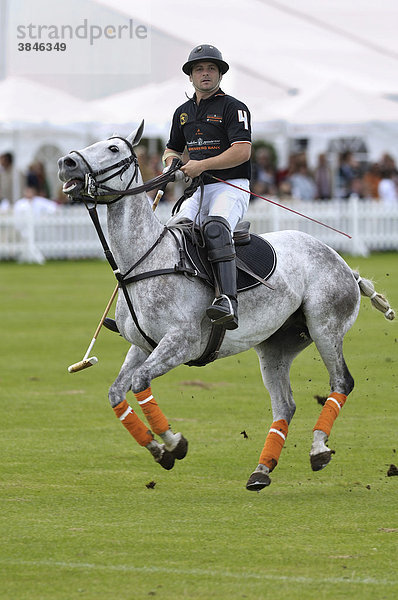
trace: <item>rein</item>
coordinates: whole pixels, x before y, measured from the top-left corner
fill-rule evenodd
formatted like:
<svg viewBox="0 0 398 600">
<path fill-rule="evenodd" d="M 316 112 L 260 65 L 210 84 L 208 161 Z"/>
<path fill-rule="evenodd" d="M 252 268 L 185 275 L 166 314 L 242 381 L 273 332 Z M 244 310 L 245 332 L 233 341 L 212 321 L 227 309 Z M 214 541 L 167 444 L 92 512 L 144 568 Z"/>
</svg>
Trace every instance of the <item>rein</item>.
<svg viewBox="0 0 398 600">
<path fill-rule="evenodd" d="M 75 199 L 85 202 L 85 198 L 95 199 L 95 204 L 111 204 L 128 195 L 135 195 L 165 186 L 172 180 L 175 172 L 180 169 L 183 161 L 175 160 L 168 171 L 147 181 L 142 186 L 130 187 L 134 179 L 138 182 L 138 160 L 133 147 L 127 139 L 119 136 L 113 136 L 107 139 L 120 139 L 125 142 L 131 152 L 130 156 L 105 168 L 94 171 L 90 164 L 80 151 L 73 150 L 69 153 L 76 153 L 83 161 L 89 170 L 85 175 L 84 185 L 84 189 L 81 195 Z M 122 176 L 124 172 L 128 170 L 133 163 L 134 165 L 134 172 L 125 190 L 120 190 L 104 185 L 104 183 L 118 176 Z M 120 170 L 111 173 L 108 177 L 99 181 L 96 180 L 97 177 L 115 170 L 116 169 Z M 101 196 L 108 196 L 115 195 L 118 197 L 110 201 L 101 200 Z"/>
</svg>

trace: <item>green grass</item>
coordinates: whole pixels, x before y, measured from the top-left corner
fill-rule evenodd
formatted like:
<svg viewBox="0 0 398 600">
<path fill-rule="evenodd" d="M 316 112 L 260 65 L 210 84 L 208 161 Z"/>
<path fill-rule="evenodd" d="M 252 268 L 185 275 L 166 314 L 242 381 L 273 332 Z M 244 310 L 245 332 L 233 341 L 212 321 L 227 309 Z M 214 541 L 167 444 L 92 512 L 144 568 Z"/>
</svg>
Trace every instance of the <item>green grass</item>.
<svg viewBox="0 0 398 600">
<path fill-rule="evenodd" d="M 83 372 L 69 375 L 66 366 L 82 358 L 114 286 L 109 267 L 101 262 L 53 262 L 42 267 L 0 264 L 2 333 L 1 354 L 1 509 L 0 600 L 132 600 L 152 597 L 180 600 L 291 598 L 296 599 L 392 599 L 398 596 L 398 577 L 396 567 L 398 533 L 397 502 L 398 477 L 386 477 L 389 463 L 398 464 L 397 415 L 397 322 L 389 323 L 363 299 L 359 319 L 346 337 L 345 355 L 357 384 L 334 427 L 330 444 L 337 452 L 327 470 L 312 474 L 308 458 L 313 426 L 321 409 L 312 396 L 328 393 L 328 376 L 313 345 L 294 362 L 291 380 L 298 408 L 279 464 L 272 477 L 272 485 L 258 494 L 245 491 L 245 482 L 255 466 L 272 418 L 268 394 L 264 390 L 253 350 L 199 369 L 182 366 L 153 383 L 154 393 L 170 422 L 190 440 L 189 456 L 168 473 L 155 464 L 147 451 L 136 445 L 114 416 L 107 400 L 107 390 L 117 373 L 129 345 L 118 336 L 103 330 L 94 348 L 100 364 Z M 360 268 L 362 275 L 375 278 L 378 291 L 386 291 L 392 304 L 398 308 L 398 254 L 377 254 L 365 259 L 347 259 L 351 266 Z M 153 490 L 145 486 L 152 480 L 157 483 Z"/>
</svg>

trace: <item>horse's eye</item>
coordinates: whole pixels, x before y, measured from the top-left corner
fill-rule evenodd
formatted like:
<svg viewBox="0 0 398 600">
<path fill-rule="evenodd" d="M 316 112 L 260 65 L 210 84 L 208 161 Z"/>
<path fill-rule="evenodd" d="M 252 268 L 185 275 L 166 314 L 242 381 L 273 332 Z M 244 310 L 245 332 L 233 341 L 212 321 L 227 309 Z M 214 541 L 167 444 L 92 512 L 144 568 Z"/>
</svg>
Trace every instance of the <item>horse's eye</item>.
<svg viewBox="0 0 398 600">
<path fill-rule="evenodd" d="M 113 145 L 109 147 L 109 150 L 111 150 L 111 152 L 115 153 L 119 152 L 119 150 L 118 146 L 114 145 Z"/>
</svg>

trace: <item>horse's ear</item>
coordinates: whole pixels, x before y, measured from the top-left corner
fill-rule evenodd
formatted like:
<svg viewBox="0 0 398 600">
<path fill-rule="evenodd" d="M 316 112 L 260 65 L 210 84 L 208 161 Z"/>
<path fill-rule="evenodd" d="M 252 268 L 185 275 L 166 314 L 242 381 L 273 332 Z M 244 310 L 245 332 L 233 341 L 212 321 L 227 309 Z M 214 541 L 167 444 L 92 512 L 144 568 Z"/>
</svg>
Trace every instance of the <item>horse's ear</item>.
<svg viewBox="0 0 398 600">
<path fill-rule="evenodd" d="M 144 121 L 143 119 L 140 125 L 139 125 L 137 129 L 132 132 L 128 137 L 127 135 L 127 140 L 130 142 L 133 147 L 139 144 L 140 141 L 144 130 Z"/>
</svg>

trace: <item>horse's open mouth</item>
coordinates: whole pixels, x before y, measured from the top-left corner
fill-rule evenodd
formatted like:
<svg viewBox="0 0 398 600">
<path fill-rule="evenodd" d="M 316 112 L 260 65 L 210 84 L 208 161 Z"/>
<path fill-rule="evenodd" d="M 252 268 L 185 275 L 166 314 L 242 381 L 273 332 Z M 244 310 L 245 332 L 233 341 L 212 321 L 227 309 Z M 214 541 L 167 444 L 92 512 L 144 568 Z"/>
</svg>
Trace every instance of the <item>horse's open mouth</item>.
<svg viewBox="0 0 398 600">
<path fill-rule="evenodd" d="M 78 193 L 79 192 L 83 189 L 84 184 L 83 180 L 79 179 L 71 179 L 69 180 L 63 184 L 63 188 L 62 188 L 64 193 L 69 195 Z"/>
</svg>

